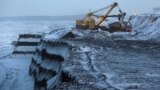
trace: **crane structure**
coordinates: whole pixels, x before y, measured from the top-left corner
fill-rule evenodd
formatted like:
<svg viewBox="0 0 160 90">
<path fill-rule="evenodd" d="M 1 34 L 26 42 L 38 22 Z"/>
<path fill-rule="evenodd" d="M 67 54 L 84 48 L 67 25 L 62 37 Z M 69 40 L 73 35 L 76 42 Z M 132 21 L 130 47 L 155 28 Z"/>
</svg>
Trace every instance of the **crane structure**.
<svg viewBox="0 0 160 90">
<path fill-rule="evenodd" d="M 82 20 L 76 20 L 76 28 L 81 29 L 88 29 L 95 30 L 101 28 L 99 29 L 105 30 L 111 32 L 121 31 L 124 32 L 130 32 L 132 31 L 132 27 L 130 22 L 128 21 L 124 21 L 124 19 L 126 15 L 126 13 L 125 12 L 121 12 L 123 11 L 119 8 L 119 14 L 115 15 L 110 15 L 110 14 L 113 10 L 115 7 L 119 7 L 117 1 L 116 3 L 115 1 L 114 3 L 110 5 L 100 9 L 94 11 L 87 14 L 86 17 Z M 108 19 L 106 18 L 116 18 L 114 17 L 118 18 L 118 21 L 116 22 L 111 23 L 107 26 L 109 27 L 103 26 L 101 26 L 102 23 Z M 94 13 L 97 13 L 103 10 L 104 10 L 107 9 L 109 10 L 104 14 L 106 15 L 97 15 Z M 95 18 L 96 19 L 97 17 L 98 21 L 96 22 Z"/>
</svg>

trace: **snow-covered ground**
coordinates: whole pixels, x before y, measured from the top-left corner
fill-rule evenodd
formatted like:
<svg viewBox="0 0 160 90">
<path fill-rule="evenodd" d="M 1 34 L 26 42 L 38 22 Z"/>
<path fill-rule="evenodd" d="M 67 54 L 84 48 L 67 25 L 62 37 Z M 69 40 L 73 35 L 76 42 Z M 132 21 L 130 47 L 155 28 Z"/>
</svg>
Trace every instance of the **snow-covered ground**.
<svg viewBox="0 0 160 90">
<path fill-rule="evenodd" d="M 16 41 L 18 39 L 18 35 L 20 34 L 29 33 L 39 33 L 45 35 L 45 38 L 50 39 L 58 39 L 71 30 L 71 27 L 74 27 L 75 25 L 74 21 L 0 21 L 0 73 L 0 90 L 29 90 L 33 89 L 33 83 L 34 83 L 32 78 L 28 76 L 28 71 L 29 65 L 31 61 L 31 58 L 27 56 L 18 57 L 14 56 L 12 56 L 5 57 L 13 52 L 14 46 L 12 45 L 12 41 Z M 107 32 L 101 31 L 95 31 L 94 33 L 88 31 L 81 33 L 75 31 L 78 35 L 83 36 L 83 33 L 88 33 L 88 36 L 92 36 L 95 38 L 104 38 L 109 37 L 109 38 L 117 40 L 117 39 L 122 40 L 150 40 L 159 42 L 160 40 L 160 15 L 142 15 L 138 16 L 133 16 L 131 20 L 131 22 L 133 26 L 133 32 L 129 33 L 123 33 L 125 32 L 117 33 L 117 32 L 112 34 Z M 114 82 L 117 77 L 112 76 L 112 73 L 107 73 L 109 69 L 108 68 L 104 74 L 109 77 L 111 81 L 110 82 L 111 84 L 115 84 L 118 88 L 123 88 L 125 85 L 128 86 L 124 79 L 127 79 L 124 77 L 117 79 L 123 83 L 123 84 L 117 83 L 119 82 Z M 122 65 L 126 66 L 125 65 L 124 63 L 129 64 L 127 63 L 122 61 L 122 56 L 126 54 L 124 49 L 124 51 L 124 52 L 120 54 L 118 62 L 114 61 L 114 60 L 118 58 L 118 56 L 112 58 L 112 55 L 109 54 L 110 56 L 106 58 L 110 58 L 114 59 L 112 63 L 108 65 L 114 64 L 113 65 L 109 68 L 114 69 L 115 73 L 120 73 L 116 75 L 121 75 L 121 72 L 122 71 L 115 71 L 118 69 L 115 67 L 115 64 Z M 156 70 L 155 70 L 151 70 L 149 73 L 141 67 L 140 66 L 140 70 L 144 70 L 143 71 L 142 75 L 146 74 L 145 75 L 151 78 L 154 77 L 158 77 L 159 79 L 159 70 L 156 68 Z M 146 57 L 140 57 L 139 55 L 139 59 L 136 59 L 138 63 L 139 62 L 145 64 L 147 64 L 147 70 L 150 66 L 151 67 L 149 63 L 144 61 L 144 60 L 142 62 L 137 60 L 144 59 L 151 60 L 150 56 L 148 59 L 149 54 L 144 54 L 147 55 Z M 79 51 L 86 52 L 90 51 L 90 47 L 81 47 Z M 104 64 L 104 67 L 103 65 L 99 66 L 98 70 L 100 68 L 103 72 L 103 68 L 108 64 Z M 140 84 L 136 83 L 130 83 L 137 87 Z M 122 66 L 122 68 L 120 65 L 120 69 L 126 69 L 126 68 Z M 118 54 L 119 53 L 113 51 L 112 53 Z M 159 63 L 158 59 L 156 57 L 156 62 Z M 128 57 L 128 62 L 132 62 Z M 153 63 L 153 65 L 157 65 L 158 68 L 159 66 L 155 63 Z M 132 47 L 136 48 L 136 45 Z M 137 54 L 133 55 L 136 57 Z M 127 66 L 130 70 L 129 65 Z M 134 63 L 136 67 L 136 65 L 138 64 Z M 98 34 L 96 33 L 95 32 L 99 32 Z M 134 68 L 130 67 L 132 68 L 131 69 L 136 69 Z M 84 63 L 86 62 L 82 62 L 80 63 Z M 87 69 L 85 66 L 83 67 Z M 156 71 L 157 70 L 158 73 L 156 73 Z M 110 61 L 107 62 L 110 63 Z M 139 82 L 138 79 L 137 82 Z M 147 85 L 146 82 L 145 85 Z M 99 61 L 94 61 L 97 62 Z"/>
<path fill-rule="evenodd" d="M 87 40 L 83 42 L 84 41 L 75 41 L 74 43 L 77 48 L 80 48 L 76 51 L 80 52 L 79 51 L 82 53 L 76 55 L 71 58 L 73 58 L 77 57 L 74 62 L 75 63 L 76 62 L 76 64 L 69 64 L 67 67 L 68 71 L 72 73 L 72 75 L 76 74 L 75 76 L 79 78 L 78 75 L 86 75 L 85 72 L 92 72 L 93 75 L 89 75 L 91 76 L 89 77 L 94 76 L 96 77 L 95 71 L 97 73 L 98 71 L 99 80 L 102 80 L 99 82 L 103 82 L 103 84 L 98 84 L 98 80 L 95 82 L 88 78 L 88 82 L 92 82 L 92 84 L 99 86 L 103 85 L 103 87 L 107 87 L 106 86 L 107 81 L 110 85 L 115 87 L 121 90 L 159 90 L 160 86 L 160 69 L 159 71 L 160 63 L 160 44 L 154 43 L 143 42 L 135 41 L 125 41 L 127 40 L 121 41 L 116 41 L 112 42 L 112 41 L 105 42 L 105 39 L 97 39 L 99 40 L 89 41 L 86 43 Z M 76 73 L 71 71 L 71 70 L 76 68 L 76 66 L 81 66 L 82 71 L 78 69 Z M 85 55 L 86 53 L 87 52 L 90 58 L 91 59 L 87 59 Z M 87 82 L 87 80 L 83 78 L 81 78 L 81 80 Z M 93 69 L 93 71 L 91 70 L 89 69 Z M 100 41 L 99 43 L 97 42 Z"/>
<path fill-rule="evenodd" d="M 69 30 L 66 28 L 72 27 L 73 24 L 74 26 L 74 22 L 72 21 L 0 21 L 0 90 L 33 90 L 34 81 L 33 80 L 28 74 L 28 71 L 31 60 L 30 55 L 29 57 L 27 56 L 11 56 L 12 53 L 14 49 L 14 47 L 12 44 L 12 42 L 17 40 L 20 33 L 21 34 L 25 34 L 29 33 L 32 34 L 34 33 L 43 34 L 52 33 L 49 31 L 60 30 L 58 31 L 65 30 Z M 18 50 L 22 48 L 20 47 L 19 47 Z"/>
<path fill-rule="evenodd" d="M 0 58 L 10 54 L 14 51 L 13 50 L 14 46 L 12 44 L 11 46 L 12 42 L 12 41 L 16 41 L 18 38 L 19 34 L 34 33 L 40 33 L 40 34 L 44 33 L 48 33 L 53 30 L 61 31 L 68 30 L 67 28 L 69 28 L 73 26 L 74 26 L 74 21 L 0 21 Z"/>
<path fill-rule="evenodd" d="M 6 56 L 12 52 L 14 47 L 11 45 L 12 41 L 16 41 L 18 37 L 19 34 L 30 33 L 39 33 L 50 34 L 45 37 L 46 38 L 58 38 L 62 36 L 72 29 L 70 28 L 75 26 L 75 21 L 0 21 L 0 39 L 1 37 L 0 44 L 0 57 Z M 130 40 L 149 40 L 160 41 L 160 15 L 154 15 L 150 14 L 152 15 L 144 15 L 136 16 L 132 16 L 131 22 L 133 26 L 133 32 L 129 33 L 125 33 L 123 32 L 119 33 L 116 32 L 112 34 L 109 34 L 112 36 L 118 38 Z M 53 32 L 50 32 L 51 31 Z"/>
<path fill-rule="evenodd" d="M 31 56 L 11 56 L 0 60 L 0 72 L 1 70 L 0 75 L 0 90 L 32 90 L 33 88 L 34 82 L 33 78 L 28 75 L 28 68 L 31 62 Z"/>
</svg>

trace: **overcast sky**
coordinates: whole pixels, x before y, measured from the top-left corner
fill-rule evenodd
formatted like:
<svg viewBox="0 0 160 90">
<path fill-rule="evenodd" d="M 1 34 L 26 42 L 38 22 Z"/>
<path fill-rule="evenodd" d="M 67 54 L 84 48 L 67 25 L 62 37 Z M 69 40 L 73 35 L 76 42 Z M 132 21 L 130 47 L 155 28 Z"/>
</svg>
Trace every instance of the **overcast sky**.
<svg viewBox="0 0 160 90">
<path fill-rule="evenodd" d="M 88 12 L 90 10 L 88 9 L 95 10 L 104 7 L 116 1 L 117 2 L 118 2 L 120 7 L 125 11 L 130 14 L 136 11 L 140 13 L 144 13 L 151 12 L 153 7 L 156 7 L 160 5 L 160 0 L 0 0 L 0 16 L 57 16 L 62 15 L 60 16 L 67 15 L 82 15 Z"/>
</svg>

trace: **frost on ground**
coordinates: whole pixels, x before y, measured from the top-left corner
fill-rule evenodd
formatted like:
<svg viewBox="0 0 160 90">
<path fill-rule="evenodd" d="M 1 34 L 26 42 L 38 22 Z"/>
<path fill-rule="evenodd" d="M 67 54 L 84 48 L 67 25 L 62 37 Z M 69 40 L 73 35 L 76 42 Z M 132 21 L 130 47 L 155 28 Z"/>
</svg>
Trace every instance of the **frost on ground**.
<svg viewBox="0 0 160 90">
<path fill-rule="evenodd" d="M 72 40 L 68 40 L 74 47 L 72 52 L 71 55 L 74 55 L 66 62 L 63 63 L 67 65 L 65 66 L 64 64 L 64 71 L 69 72 L 70 72 L 71 76 L 75 76 L 76 78 L 80 78 L 79 84 L 80 83 L 85 83 L 93 85 L 99 87 L 110 89 L 107 84 L 107 83 L 112 86 L 119 89 L 126 90 L 130 89 L 143 90 L 159 90 L 160 86 L 160 69 L 159 71 L 160 65 L 160 43 L 152 43 L 144 41 L 140 41 L 120 40 L 113 40 L 115 41 L 104 39 L 106 38 L 95 38 L 92 34 L 89 38 L 87 37 L 79 39 Z M 88 75 L 88 78 L 84 78 L 87 77 Z M 92 33 L 94 32 L 93 30 Z"/>
<path fill-rule="evenodd" d="M 13 56 L 11 55 L 13 51 L 15 46 L 11 45 L 13 41 L 17 41 L 18 39 L 19 34 L 40 34 L 44 35 L 50 33 L 55 30 L 63 28 L 63 29 L 67 30 L 67 28 L 71 27 L 71 26 L 73 22 L 71 21 L 0 21 L 0 61 L 0 90 L 33 90 L 34 80 L 29 76 L 28 71 L 31 60 L 30 55 L 29 57 L 24 55 L 20 56 L 19 55 L 15 56 Z M 21 47 L 14 49 L 19 51 L 27 49 L 32 49 L 32 47 L 27 48 Z M 18 41 L 25 41 L 26 39 L 22 39 Z M 31 39 L 34 41 L 38 42 L 36 38 L 36 40 Z M 28 39 L 27 39 L 27 40 L 32 41 Z"/>
<path fill-rule="evenodd" d="M 0 67 L 1 65 L 0 70 L 1 70 L 0 79 L 0 90 L 33 90 L 34 82 L 33 78 L 28 75 L 28 72 L 29 66 L 31 62 L 31 56 L 18 56 L 14 55 L 16 56 L 11 56 L 0 60 Z"/>
<path fill-rule="evenodd" d="M 156 43 L 143 41 L 119 40 L 114 40 L 105 34 L 100 34 L 104 31 L 91 31 L 87 30 L 89 31 L 79 31 L 79 33 L 83 34 L 83 37 L 79 36 L 70 39 L 66 38 L 60 39 L 57 41 L 66 42 L 70 45 L 71 45 L 70 52 L 70 57 L 66 59 L 66 51 L 63 44 L 58 45 L 58 49 L 54 44 L 54 39 L 51 43 L 47 38 L 45 42 L 39 46 L 44 48 L 39 48 L 41 52 L 41 49 L 45 49 L 47 53 L 52 54 L 60 55 L 65 58 L 61 69 L 65 74 L 65 79 L 67 75 L 71 78 L 74 78 L 74 82 L 66 80 L 68 82 L 63 82 L 63 81 L 59 84 L 54 83 L 55 78 L 59 76 L 52 76 L 52 79 L 53 78 L 49 84 L 50 85 L 58 86 L 56 89 L 65 89 L 63 90 L 70 88 L 70 90 L 74 90 L 74 89 L 70 87 L 74 87 L 78 89 L 83 90 L 84 87 L 89 86 L 88 88 L 115 90 L 118 89 L 127 90 L 129 89 L 148 90 L 152 89 L 157 90 L 160 88 L 160 69 L 159 71 L 160 65 L 160 43 Z M 45 57 L 42 60 L 42 56 L 37 57 L 36 55 L 37 60 L 34 62 L 38 63 L 38 68 L 40 67 L 39 66 L 44 68 L 43 64 L 45 64 L 50 62 L 51 63 L 46 65 L 45 67 L 46 71 L 43 69 L 42 71 L 43 73 L 50 69 L 46 67 L 49 67 L 49 65 L 57 58 L 52 58 L 53 60 L 46 59 L 50 57 Z M 98 34 L 96 33 L 103 35 L 101 36 L 94 36 L 94 34 Z M 33 72 L 38 70 L 36 67 L 35 71 L 33 66 Z M 35 74 L 37 78 L 42 78 L 38 76 L 37 75 L 38 73 Z M 46 73 L 45 73 L 43 77 L 47 77 Z"/>
<path fill-rule="evenodd" d="M 0 44 L 0 58 L 9 55 L 13 52 L 14 46 L 13 47 L 12 42 L 17 40 L 20 33 L 21 34 L 44 34 L 44 35 L 49 33 L 53 33 L 51 31 L 55 32 L 54 31 L 58 32 L 56 31 L 63 29 L 64 32 L 64 30 L 68 30 L 68 28 L 70 28 L 74 26 L 74 21 L 0 21 L 0 39 L 1 37 Z"/>
<path fill-rule="evenodd" d="M 64 63 L 63 70 L 73 77 L 75 77 L 77 81 L 76 83 L 83 84 L 76 87 L 80 88 L 79 86 L 91 85 L 100 88 L 106 88 L 111 89 L 115 88 L 122 89 L 133 89 L 152 90 L 150 89 L 158 90 L 160 87 L 160 72 L 159 68 L 160 62 L 159 60 L 160 56 L 159 52 L 160 44 L 159 46 L 160 36 L 160 28 L 160 19 L 159 15 L 141 15 L 139 16 L 132 16 L 131 21 L 133 25 L 133 32 L 129 33 L 125 33 L 121 32 L 111 33 L 104 31 L 99 30 L 93 31 L 88 30 L 84 31 L 77 30 L 70 28 L 74 26 L 73 21 L 61 21 L 57 22 L 47 21 L 20 21 L 16 22 L 12 21 L 6 21 L 0 22 L 0 38 L 5 38 L 0 40 L 0 75 L 0 90 L 8 90 L 12 87 L 12 90 L 32 90 L 33 88 L 34 82 L 33 78 L 28 75 L 28 69 L 31 62 L 31 58 L 27 56 L 8 56 L 13 50 L 14 46 L 11 45 L 12 41 L 16 41 L 19 34 L 30 33 L 39 33 L 45 35 L 44 38 L 46 40 L 50 39 L 50 40 L 63 38 L 66 41 L 73 46 L 71 51 L 72 51 L 70 59 Z M 57 89 L 75 88 L 75 83 L 69 83 L 61 82 Z M 70 30 L 75 36 L 75 38 L 70 39 L 62 37 L 67 34 Z M 54 76 L 50 81 L 48 81 L 50 87 L 51 85 L 56 78 Z M 60 49 L 54 49 L 54 51 L 58 51 Z M 149 41 L 156 41 L 156 43 L 151 42 Z M 49 48 L 48 52 L 52 52 Z M 19 47 L 18 50 L 23 48 Z M 61 53 L 60 51 L 55 53 Z"/>
</svg>

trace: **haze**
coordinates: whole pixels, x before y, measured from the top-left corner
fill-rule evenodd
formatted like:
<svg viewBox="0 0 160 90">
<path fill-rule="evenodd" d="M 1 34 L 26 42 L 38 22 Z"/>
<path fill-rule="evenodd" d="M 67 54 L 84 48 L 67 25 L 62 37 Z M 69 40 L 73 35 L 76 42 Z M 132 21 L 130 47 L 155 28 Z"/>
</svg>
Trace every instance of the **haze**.
<svg viewBox="0 0 160 90">
<path fill-rule="evenodd" d="M 86 13 L 90 10 L 95 10 L 106 6 L 116 1 L 117 2 L 118 2 L 120 7 L 129 14 L 131 14 L 135 11 L 137 11 L 139 13 L 145 13 L 152 12 L 153 7 L 155 7 L 159 6 L 160 2 L 160 0 L 0 0 L 0 17 L 15 16 L 57 16 L 74 15 L 82 15 Z"/>
</svg>

